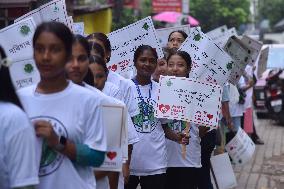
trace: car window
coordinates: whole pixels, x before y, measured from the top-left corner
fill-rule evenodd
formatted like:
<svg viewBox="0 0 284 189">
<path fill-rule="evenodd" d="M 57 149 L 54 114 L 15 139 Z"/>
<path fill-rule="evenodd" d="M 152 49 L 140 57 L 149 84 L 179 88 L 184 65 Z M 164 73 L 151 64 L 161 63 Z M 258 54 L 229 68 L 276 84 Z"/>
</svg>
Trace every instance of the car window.
<svg viewBox="0 0 284 189">
<path fill-rule="evenodd" d="M 268 60 L 267 64 L 267 68 L 284 68 L 284 46 L 282 47 L 270 47 L 269 50 Z"/>
</svg>

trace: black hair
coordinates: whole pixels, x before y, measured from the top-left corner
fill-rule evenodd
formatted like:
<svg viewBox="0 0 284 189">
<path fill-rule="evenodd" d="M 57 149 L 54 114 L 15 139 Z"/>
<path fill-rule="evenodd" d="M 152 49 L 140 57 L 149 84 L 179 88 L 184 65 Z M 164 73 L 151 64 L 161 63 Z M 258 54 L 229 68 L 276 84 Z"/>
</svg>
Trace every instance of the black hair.
<svg viewBox="0 0 284 189">
<path fill-rule="evenodd" d="M 136 49 L 136 50 L 134 54 L 134 63 L 136 63 L 139 56 L 146 50 L 150 50 L 153 54 L 156 60 L 157 58 L 158 60 L 158 56 L 157 53 L 155 49 L 148 45 L 142 45 L 140 46 Z"/>
<path fill-rule="evenodd" d="M 94 50 L 98 52 L 97 53 L 102 57 L 100 58 L 103 58 L 105 57 L 105 53 L 103 48 L 99 43 L 93 42 L 89 42 L 90 51 Z"/>
<path fill-rule="evenodd" d="M 83 81 L 89 85 L 94 86 L 94 76 L 91 70 L 90 69 L 89 67 L 88 70 L 88 71 L 86 75 L 83 80 Z"/>
<path fill-rule="evenodd" d="M 172 34 L 176 32 L 180 33 L 183 37 L 185 40 L 188 36 L 185 32 L 181 30 L 176 30 L 178 31 L 173 31 L 169 34 L 168 39 L 168 43 L 170 40 L 170 38 Z"/>
<path fill-rule="evenodd" d="M 9 68 L 2 65 L 1 64 L 0 71 L 0 101 L 8 102 L 12 103 L 22 109 L 23 109 L 22 105 L 17 95 L 10 76 Z M 6 59 L 7 57 L 5 53 L 3 48 L 0 45 L 0 56 L 1 54 L 0 64 L 2 63 L 3 59 Z"/>
<path fill-rule="evenodd" d="M 111 44 L 108 38 L 104 33 L 96 32 L 87 36 L 87 40 L 97 39 L 97 40 L 101 41 L 104 45 L 104 47 L 106 51 L 106 53 L 109 52 L 110 54 L 111 50 Z"/>
<path fill-rule="evenodd" d="M 66 53 L 67 53 L 67 57 L 65 58 L 69 59 L 71 57 L 72 53 L 72 49 L 73 35 L 69 28 L 62 23 L 58 22 L 50 21 L 52 22 L 45 22 L 41 24 L 37 27 L 33 37 L 33 46 L 35 46 L 36 41 L 40 35 L 40 34 L 44 32 L 48 32 L 52 33 L 60 39 L 61 39 L 65 47 Z"/>
<path fill-rule="evenodd" d="M 108 75 L 108 71 L 109 72 L 105 62 L 103 58 L 99 56 L 93 55 L 95 56 L 91 56 L 89 61 L 91 65 L 92 64 L 97 64 L 103 67 L 104 70 L 106 75 Z"/>
<path fill-rule="evenodd" d="M 77 42 L 80 43 L 80 46 L 81 44 L 87 53 L 87 56 L 90 57 L 90 49 L 89 44 L 86 38 L 80 35 L 75 35 L 73 39 L 73 44 Z"/>
<path fill-rule="evenodd" d="M 190 72 L 192 64 L 192 60 L 190 56 L 187 52 L 183 51 L 171 51 L 171 52 L 167 59 L 167 64 L 168 62 L 171 57 L 171 56 L 176 55 L 180 56 L 182 58 L 186 61 L 187 65 L 187 67 L 189 70 Z"/>
</svg>

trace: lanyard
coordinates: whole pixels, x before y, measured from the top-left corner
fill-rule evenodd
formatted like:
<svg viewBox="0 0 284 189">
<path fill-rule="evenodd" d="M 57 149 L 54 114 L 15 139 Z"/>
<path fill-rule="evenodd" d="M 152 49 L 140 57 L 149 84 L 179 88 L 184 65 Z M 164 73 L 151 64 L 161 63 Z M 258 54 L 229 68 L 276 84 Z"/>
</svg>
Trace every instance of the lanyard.
<svg viewBox="0 0 284 189">
<path fill-rule="evenodd" d="M 132 79 L 132 80 L 135 84 L 139 97 L 137 97 L 141 100 L 142 104 L 142 107 L 143 117 L 144 115 L 148 117 L 150 113 L 149 108 L 148 110 L 149 106 L 149 105 L 151 97 L 152 86 L 152 82 L 151 80 L 149 92 L 149 96 L 147 100 L 147 102 L 145 102 L 143 97 L 141 93 L 141 91 L 139 87 L 138 82 L 136 79 Z"/>
</svg>

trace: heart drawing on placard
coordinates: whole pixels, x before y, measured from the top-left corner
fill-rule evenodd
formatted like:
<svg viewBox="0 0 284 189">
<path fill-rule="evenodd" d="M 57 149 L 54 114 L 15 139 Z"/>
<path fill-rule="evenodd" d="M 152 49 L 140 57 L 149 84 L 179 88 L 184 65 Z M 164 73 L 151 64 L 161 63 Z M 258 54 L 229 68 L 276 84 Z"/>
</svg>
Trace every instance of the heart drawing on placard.
<svg viewBox="0 0 284 189">
<path fill-rule="evenodd" d="M 170 106 L 168 105 L 161 104 L 159 105 L 159 109 L 164 115 L 170 108 Z"/>
<path fill-rule="evenodd" d="M 111 160 L 113 160 L 117 155 L 117 153 L 115 152 L 107 152 L 107 157 Z"/>
<path fill-rule="evenodd" d="M 214 117 L 213 116 L 212 114 L 207 114 L 208 119 L 210 120 Z"/>
<path fill-rule="evenodd" d="M 111 66 L 111 70 L 115 72 L 117 69 L 117 65 L 115 64 Z"/>
</svg>

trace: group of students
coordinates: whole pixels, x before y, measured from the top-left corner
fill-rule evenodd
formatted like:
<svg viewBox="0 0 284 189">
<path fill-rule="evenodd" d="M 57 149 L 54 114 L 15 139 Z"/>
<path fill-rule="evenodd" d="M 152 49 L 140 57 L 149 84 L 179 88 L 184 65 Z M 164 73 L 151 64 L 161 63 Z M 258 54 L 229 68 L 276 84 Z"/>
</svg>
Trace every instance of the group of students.
<svg viewBox="0 0 284 189">
<path fill-rule="evenodd" d="M 184 133 L 187 123 L 176 120 L 159 119 L 154 116 L 154 107 L 156 107 L 159 75 L 169 75 L 179 77 L 188 77 L 192 63 L 190 55 L 186 52 L 177 50 L 187 36 L 183 31 L 176 31 L 169 34 L 168 45 L 164 50 L 166 56 L 160 60 L 155 49 L 147 45 L 142 45 L 137 48 L 134 54 L 134 63 L 137 73 L 130 81 L 106 68 L 111 56 L 111 46 L 107 36 L 101 33 L 94 33 L 86 37 L 75 35 L 63 24 L 56 22 L 47 22 L 39 25 L 36 30 L 33 39 L 34 59 L 40 75 L 40 80 L 37 84 L 15 91 L 9 73 L 9 62 L 5 54 L 4 49 L 0 48 L 0 119 L 1 123 L 0 130 L 0 188 L 31 188 L 48 189 L 52 188 L 61 189 L 100 189 L 115 188 L 136 189 L 139 183 L 142 189 L 171 189 L 194 188 L 207 189 L 212 188 L 210 177 L 210 157 L 215 146 L 216 130 L 208 131 L 208 128 L 190 123 L 189 137 Z M 93 170 L 102 164 L 107 150 L 107 143 L 102 114 L 101 106 L 108 103 L 115 103 L 127 107 L 128 115 L 127 123 L 128 127 L 128 158 L 123 160 L 123 169 L 121 173 L 100 171 Z M 228 102 L 228 93 L 224 89 L 223 102 Z M 182 145 L 186 145 L 186 157 L 182 158 Z"/>
</svg>

